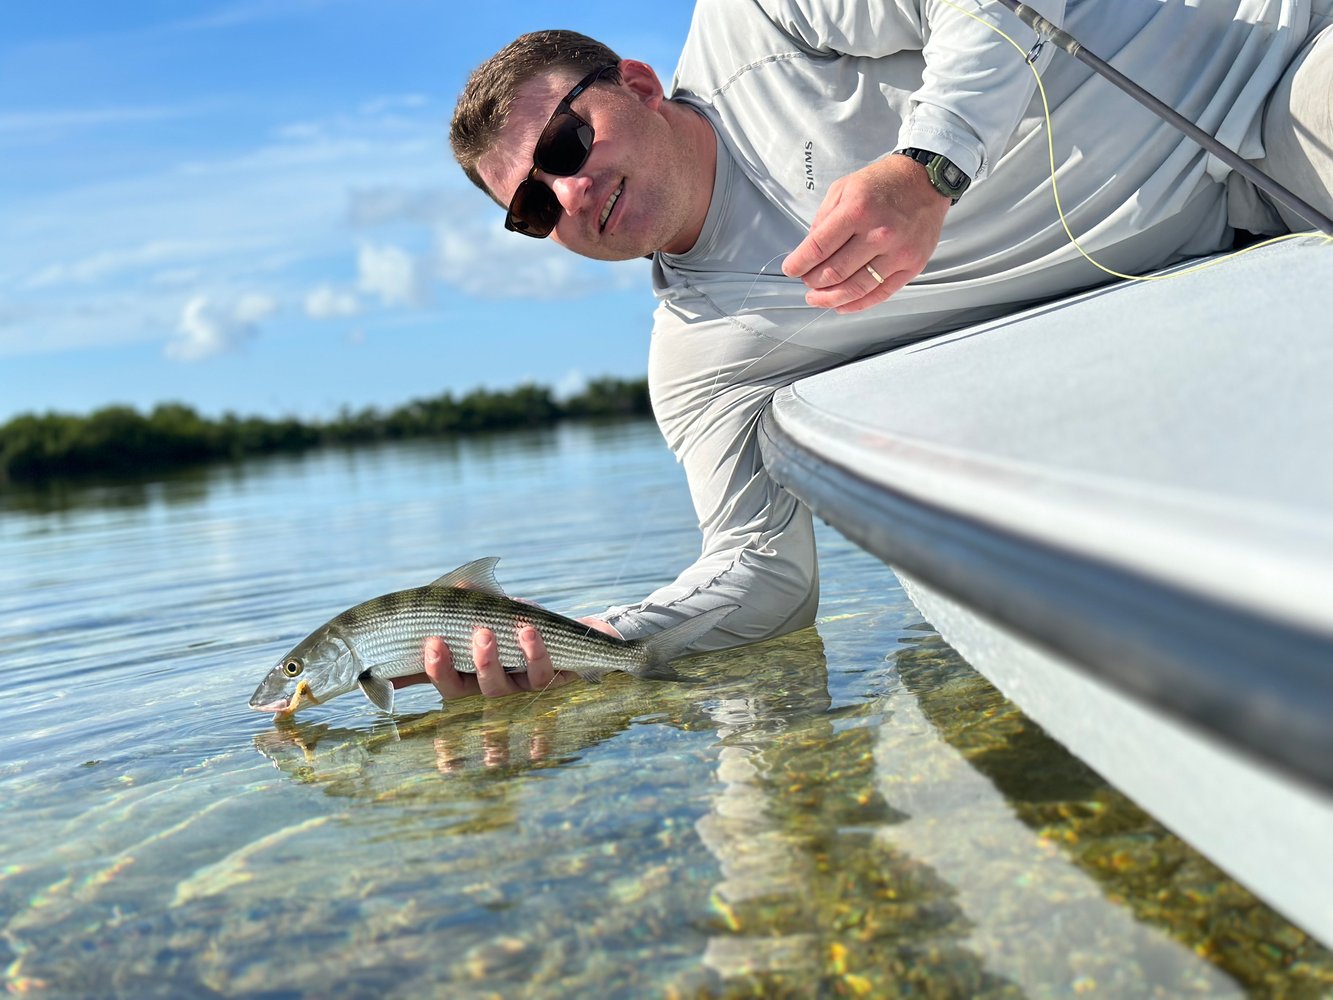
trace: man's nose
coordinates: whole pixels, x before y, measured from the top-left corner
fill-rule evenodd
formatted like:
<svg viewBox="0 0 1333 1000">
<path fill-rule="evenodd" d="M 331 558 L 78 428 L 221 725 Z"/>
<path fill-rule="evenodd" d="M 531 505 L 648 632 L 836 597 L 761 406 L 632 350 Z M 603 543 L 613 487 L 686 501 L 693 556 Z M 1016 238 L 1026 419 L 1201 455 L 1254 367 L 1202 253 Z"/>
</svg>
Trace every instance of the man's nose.
<svg viewBox="0 0 1333 1000">
<path fill-rule="evenodd" d="M 552 189 L 566 214 L 575 215 L 585 208 L 591 192 L 592 182 L 590 177 L 580 174 L 570 176 L 551 176 L 546 178 L 546 182 Z"/>
</svg>

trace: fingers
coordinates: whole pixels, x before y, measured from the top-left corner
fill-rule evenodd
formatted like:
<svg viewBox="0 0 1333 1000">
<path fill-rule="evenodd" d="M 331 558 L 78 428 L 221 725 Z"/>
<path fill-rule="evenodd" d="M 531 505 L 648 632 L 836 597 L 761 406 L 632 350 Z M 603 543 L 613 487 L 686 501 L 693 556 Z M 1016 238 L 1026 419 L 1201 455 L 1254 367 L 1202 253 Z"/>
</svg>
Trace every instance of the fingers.
<svg viewBox="0 0 1333 1000">
<path fill-rule="evenodd" d="M 550 685 L 554 679 L 556 673 L 549 654 L 536 629 L 531 626 L 521 626 L 517 631 L 519 646 L 528 664 L 527 679 L 531 688 L 540 690 Z"/>
<path fill-rule="evenodd" d="M 451 700 L 478 693 L 477 679 L 472 675 L 458 672 L 453 667 L 450 649 L 441 637 L 435 636 L 426 639 L 423 646 L 423 656 L 426 677 L 436 688 L 446 703 Z"/>
<path fill-rule="evenodd" d="M 786 276 L 804 279 L 809 284 L 831 284 L 844 279 L 846 275 L 837 276 L 835 280 L 829 280 L 831 274 L 811 275 L 814 271 L 824 265 L 843 248 L 854 234 L 855 228 L 850 217 L 844 213 L 832 212 L 821 221 L 818 217 L 805 237 L 782 263 L 782 271 Z"/>
<path fill-rule="evenodd" d="M 895 263 L 899 256 L 878 253 L 875 248 L 892 242 L 882 229 L 873 229 L 859 234 L 851 213 L 832 212 L 822 226 L 817 222 L 806 238 L 783 264 L 784 273 L 800 278 L 810 287 L 805 300 L 811 307 L 835 309 L 839 312 L 854 312 L 885 301 L 921 271 L 921 266 L 905 266 Z"/>
<path fill-rule="evenodd" d="M 521 626 L 518 631 L 519 646 L 528 664 L 527 674 L 517 675 L 520 684 L 527 689 L 541 691 L 562 685 L 578 679 L 578 674 L 555 669 L 552 659 L 537 629 L 531 626 Z M 596 622 L 595 628 L 620 637 L 612 625 L 592 619 L 580 619 L 586 622 Z"/>
<path fill-rule="evenodd" d="M 423 644 L 423 655 L 424 673 L 389 678 L 391 685 L 395 690 L 422 684 L 431 683 L 438 688 L 443 683 L 450 683 L 450 679 L 445 678 L 446 672 L 452 673 L 450 653 L 446 644 L 438 637 L 426 638 Z"/>
<path fill-rule="evenodd" d="M 834 309 L 840 313 L 855 312 L 886 300 L 920 274 L 930 255 L 885 235 L 883 230 L 873 229 L 847 239 L 835 250 L 800 275 L 808 287 L 806 302 L 813 307 Z M 829 241 L 822 234 L 814 242 L 808 237 L 800 247 L 828 246 Z"/>
<path fill-rule="evenodd" d="M 556 670 L 545 645 L 536 629 L 529 625 L 520 625 L 515 632 L 518 644 L 527 664 L 526 672 L 506 672 L 501 664 L 494 633 L 490 629 L 478 628 L 473 635 L 473 655 L 480 692 L 488 697 L 499 697 L 523 691 L 540 690 L 563 684 L 575 679 L 576 675 Z"/>
<path fill-rule="evenodd" d="M 574 680 L 577 675 L 556 670 L 549 653 L 537 630 L 529 625 L 520 625 L 516 631 L 516 638 L 527 665 L 526 672 L 507 672 L 502 664 L 495 634 L 490 628 L 475 628 L 469 649 L 475 673 L 461 672 L 453 668 L 449 646 L 439 636 L 426 639 L 423 646 L 425 673 L 393 679 L 394 688 L 429 682 L 433 684 L 446 702 L 476 694 L 492 697 L 501 697 L 528 690 L 542 690 Z M 602 630 L 615 634 L 612 626 L 598 622 Z"/>
<path fill-rule="evenodd" d="M 782 272 L 807 284 L 807 304 L 844 313 L 858 311 L 885 301 L 922 272 L 938 244 L 950 200 L 935 191 L 921 165 L 907 157 L 889 156 L 834 182 L 811 225 L 810 232 L 784 262 Z"/>
<path fill-rule="evenodd" d="M 500 661 L 498 645 L 493 631 L 488 628 L 476 628 L 473 633 L 471 646 L 473 661 L 480 693 L 488 697 L 500 697 L 516 693 L 522 689 L 506 671 Z"/>
<path fill-rule="evenodd" d="M 789 277 L 803 279 L 810 270 L 824 261 L 829 255 L 812 229 L 790 254 L 784 260 L 781 266 L 782 272 Z"/>
<path fill-rule="evenodd" d="M 826 288 L 814 289 L 807 292 L 806 300 L 811 306 L 819 308 L 830 308 L 841 314 L 859 311 L 887 300 L 918 274 L 920 270 L 902 269 L 893 270 L 888 257 L 873 257 L 867 264 L 841 282 Z"/>
<path fill-rule="evenodd" d="M 845 211 L 843 193 L 846 186 L 846 178 L 840 178 L 833 183 L 812 220 L 809 232 L 782 264 L 782 272 L 790 277 L 801 278 L 811 285 L 810 272 L 824 263 L 837 252 L 855 235 L 856 227 L 852 213 Z M 819 284 L 836 283 L 825 281 Z"/>
</svg>

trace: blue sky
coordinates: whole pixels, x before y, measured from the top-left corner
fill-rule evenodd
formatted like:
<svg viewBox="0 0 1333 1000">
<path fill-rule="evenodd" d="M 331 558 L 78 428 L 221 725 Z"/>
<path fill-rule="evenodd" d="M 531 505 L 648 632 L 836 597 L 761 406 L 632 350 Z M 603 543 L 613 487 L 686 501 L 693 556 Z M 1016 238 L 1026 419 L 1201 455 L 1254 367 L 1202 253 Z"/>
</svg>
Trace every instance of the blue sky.
<svg viewBox="0 0 1333 1000">
<path fill-rule="evenodd" d="M 644 374 L 652 308 L 647 261 L 605 265 L 503 231 L 501 211 L 468 183 L 449 156 L 446 129 L 455 96 L 474 65 L 526 29 L 574 27 L 649 63 L 667 83 L 689 24 L 690 3 L 666 3 L 631 18 L 624 3 L 461 3 L 420 0 L 222 0 L 193 3 L 164 0 L 7 3 L 0 38 L 0 420 L 31 411 L 84 412 L 115 401 L 145 408 L 169 399 L 190 403 L 205 412 L 324 417 L 342 406 L 393 405 L 421 396 L 532 380 L 563 389 L 600 374 L 634 377 Z"/>
</svg>

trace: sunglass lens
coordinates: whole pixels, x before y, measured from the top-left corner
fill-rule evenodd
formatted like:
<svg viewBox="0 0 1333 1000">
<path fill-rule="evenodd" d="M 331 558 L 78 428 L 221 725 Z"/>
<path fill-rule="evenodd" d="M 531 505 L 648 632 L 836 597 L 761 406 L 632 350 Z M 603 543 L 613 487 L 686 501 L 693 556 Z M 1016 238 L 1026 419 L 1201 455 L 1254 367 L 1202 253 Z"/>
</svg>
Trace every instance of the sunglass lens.
<svg viewBox="0 0 1333 1000">
<path fill-rule="evenodd" d="M 587 158 L 594 136 L 594 129 L 575 114 L 563 113 L 550 120 L 543 131 L 535 148 L 535 162 L 545 172 L 561 176 L 568 176 L 577 172 Z"/>
<path fill-rule="evenodd" d="M 526 180 L 519 186 L 511 202 L 505 224 L 507 229 L 538 238 L 543 238 L 549 235 L 560 219 L 562 208 L 553 191 L 541 181 Z"/>
</svg>

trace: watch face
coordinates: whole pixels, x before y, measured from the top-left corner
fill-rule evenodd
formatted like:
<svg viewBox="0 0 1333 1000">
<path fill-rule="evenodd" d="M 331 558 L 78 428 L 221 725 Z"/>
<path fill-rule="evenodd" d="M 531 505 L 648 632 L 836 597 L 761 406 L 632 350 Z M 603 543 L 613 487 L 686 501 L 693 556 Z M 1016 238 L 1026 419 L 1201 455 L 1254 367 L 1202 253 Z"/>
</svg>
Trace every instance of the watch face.
<svg viewBox="0 0 1333 1000">
<path fill-rule="evenodd" d="M 895 151 L 909 156 L 925 166 L 931 182 L 941 194 L 951 198 L 956 203 L 961 194 L 970 186 L 971 181 L 967 174 L 942 154 L 910 147 Z"/>
</svg>

